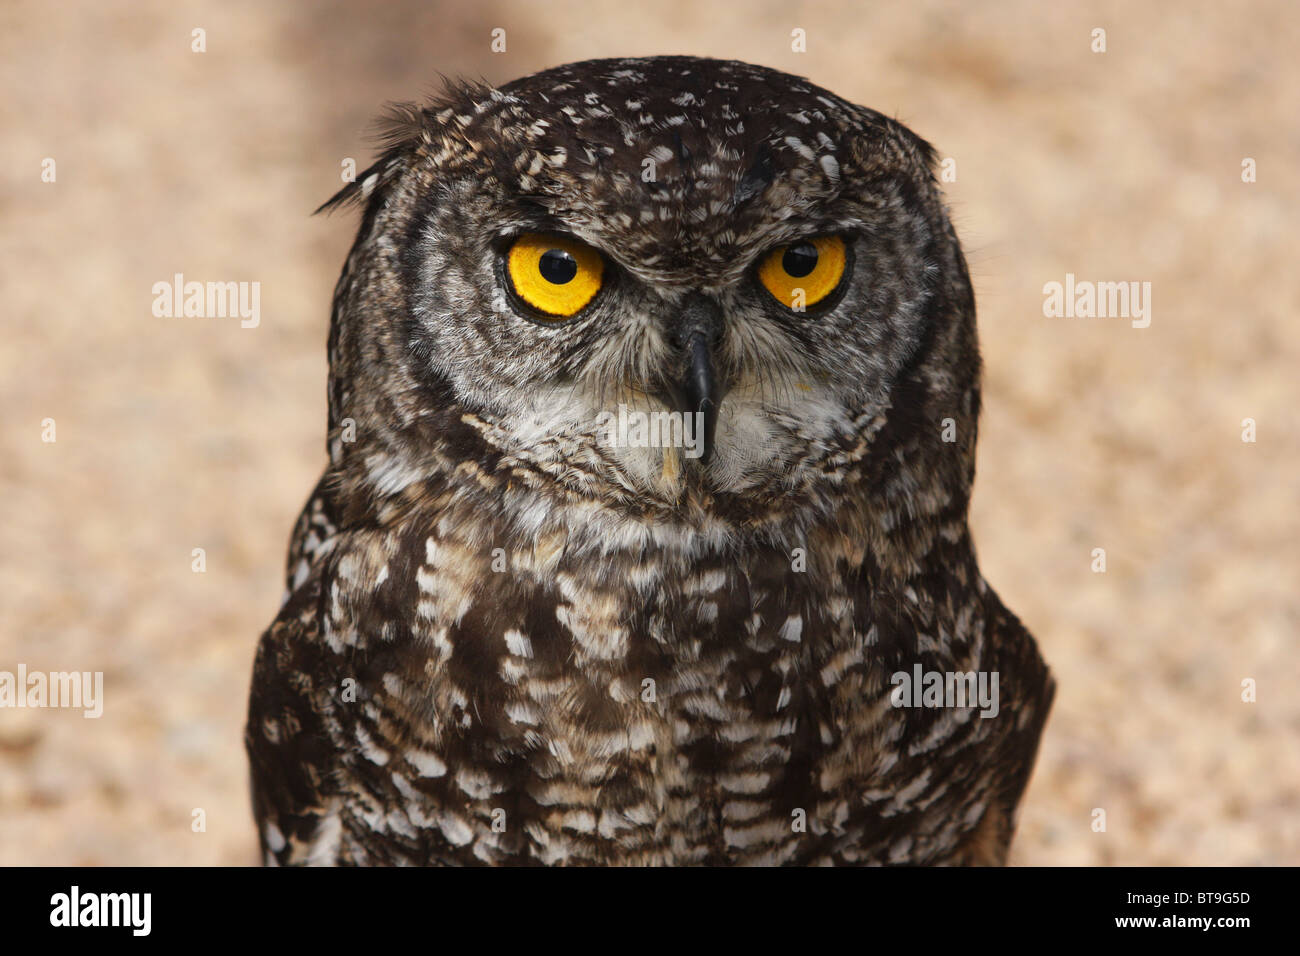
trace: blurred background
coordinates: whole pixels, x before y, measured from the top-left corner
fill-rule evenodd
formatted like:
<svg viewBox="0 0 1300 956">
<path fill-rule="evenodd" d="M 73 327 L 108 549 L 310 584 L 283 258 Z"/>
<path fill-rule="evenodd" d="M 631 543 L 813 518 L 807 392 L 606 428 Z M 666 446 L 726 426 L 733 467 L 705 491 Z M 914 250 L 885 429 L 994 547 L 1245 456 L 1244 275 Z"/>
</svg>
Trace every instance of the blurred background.
<svg viewBox="0 0 1300 956">
<path fill-rule="evenodd" d="M 946 188 L 976 286 L 987 381 L 972 524 L 986 577 L 1036 635 L 1060 685 L 1012 855 L 1018 864 L 1300 864 L 1300 498 L 1298 186 L 1299 12 L 1289 2 L 1004 4 L 665 0 L 650 4 L 531 2 L 106 3 L 21 0 L 0 6 L 0 276 L 6 296 L 0 361 L 0 669 L 104 671 L 104 712 L 0 709 L 0 864 L 249 864 L 257 862 L 241 733 L 255 642 L 278 608 L 287 535 L 324 462 L 326 335 L 332 288 L 356 227 L 355 215 L 309 217 L 341 184 L 342 163 L 370 159 L 367 125 L 385 101 L 421 98 L 445 73 L 502 81 L 563 62 L 602 56 L 683 53 L 743 59 L 790 71 L 906 122 L 956 164 Z M 261 283 L 261 321 L 155 318 L 153 286 L 173 277 Z M 1066 277 L 1152 283 L 1151 320 L 1044 318 L 1043 285 Z M 492 29 L 505 29 L 506 52 L 491 52 Z M 806 53 L 791 51 L 792 30 L 806 31 Z M 1255 159 L 1257 182 L 1242 182 L 1243 159 Z M 55 419 L 57 442 L 42 441 L 43 419 Z M 1242 442 L 1245 418 L 1256 421 L 1257 442 Z M 192 571 L 193 549 L 206 551 L 206 572 Z M 1106 549 L 1106 573 L 1093 572 L 1095 548 Z M 55 159 L 56 181 L 42 182 L 43 160 Z M 1256 681 L 1257 701 L 1241 700 L 1245 679 Z"/>
</svg>

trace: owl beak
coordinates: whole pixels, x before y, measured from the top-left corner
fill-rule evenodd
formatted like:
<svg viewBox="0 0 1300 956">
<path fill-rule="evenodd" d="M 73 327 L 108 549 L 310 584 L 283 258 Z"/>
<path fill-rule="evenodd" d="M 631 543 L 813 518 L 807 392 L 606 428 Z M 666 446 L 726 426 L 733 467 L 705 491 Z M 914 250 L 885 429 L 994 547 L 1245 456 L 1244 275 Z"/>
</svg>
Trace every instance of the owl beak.
<svg viewBox="0 0 1300 956">
<path fill-rule="evenodd" d="M 697 331 L 691 335 L 686 348 L 685 376 L 680 385 L 682 412 L 692 415 L 691 424 L 697 440 L 701 439 L 702 427 L 702 448 L 701 463 L 707 464 L 711 456 L 718 414 L 719 395 L 713 367 L 710 337 L 704 331 Z"/>
<path fill-rule="evenodd" d="M 712 452 L 719 405 L 724 394 L 716 378 L 712 354 L 721 329 L 721 313 L 716 303 L 696 293 L 686 303 L 677 323 L 674 339 L 680 350 L 679 374 L 671 390 L 679 411 L 690 417 L 689 424 L 696 442 L 702 442 L 701 463 L 707 464 Z"/>
</svg>

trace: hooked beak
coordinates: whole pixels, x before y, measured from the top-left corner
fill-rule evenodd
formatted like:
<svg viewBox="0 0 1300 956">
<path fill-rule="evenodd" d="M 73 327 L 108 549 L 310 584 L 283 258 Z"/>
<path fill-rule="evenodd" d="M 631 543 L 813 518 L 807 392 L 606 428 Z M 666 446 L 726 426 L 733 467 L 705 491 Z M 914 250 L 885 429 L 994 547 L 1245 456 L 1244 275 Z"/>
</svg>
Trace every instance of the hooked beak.
<svg viewBox="0 0 1300 956">
<path fill-rule="evenodd" d="M 686 349 L 684 378 L 679 385 L 682 397 L 682 411 L 693 415 L 692 424 L 698 436 L 701 422 L 703 426 L 701 463 L 707 463 L 711 455 L 717 419 L 719 396 L 712 363 L 711 344 L 705 332 L 696 332 L 690 337 Z"/>
<path fill-rule="evenodd" d="M 721 330 L 721 314 L 716 304 L 697 293 L 687 303 L 678 321 L 674 341 L 680 350 L 679 371 L 671 390 L 679 411 L 691 416 L 690 425 L 703 443 L 700 463 L 707 463 L 712 453 L 719 406 L 724 393 L 716 379 L 712 353 Z"/>
</svg>

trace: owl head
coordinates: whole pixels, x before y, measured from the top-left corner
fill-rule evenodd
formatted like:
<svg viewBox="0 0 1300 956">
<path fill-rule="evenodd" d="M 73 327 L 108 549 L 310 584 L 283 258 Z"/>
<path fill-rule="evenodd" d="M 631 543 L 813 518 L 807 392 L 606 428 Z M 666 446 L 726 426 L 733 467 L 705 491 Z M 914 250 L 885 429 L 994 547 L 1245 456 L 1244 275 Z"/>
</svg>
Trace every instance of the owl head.
<svg viewBox="0 0 1300 956">
<path fill-rule="evenodd" d="M 634 512 L 756 523 L 773 511 L 818 510 L 847 495 L 964 512 L 972 469 L 979 369 L 970 279 L 932 174 L 932 149 L 903 125 L 795 77 L 748 64 L 682 57 L 588 61 L 538 73 L 498 88 L 456 83 L 429 105 L 396 107 L 385 121 L 382 156 L 326 206 L 363 203 L 364 219 L 337 290 L 331 336 L 331 453 L 337 469 L 372 495 L 393 494 L 434 470 L 450 474 L 467 466 L 516 476 L 520 483 Z"/>
</svg>

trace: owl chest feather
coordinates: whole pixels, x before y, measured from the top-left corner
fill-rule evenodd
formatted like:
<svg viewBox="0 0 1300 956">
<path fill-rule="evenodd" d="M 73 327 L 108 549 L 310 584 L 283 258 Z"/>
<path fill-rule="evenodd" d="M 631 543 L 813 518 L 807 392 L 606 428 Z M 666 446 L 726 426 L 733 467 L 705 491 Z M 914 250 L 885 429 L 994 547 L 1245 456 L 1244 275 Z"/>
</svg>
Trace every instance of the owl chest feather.
<svg viewBox="0 0 1300 956">
<path fill-rule="evenodd" d="M 743 549 L 614 548 L 594 559 L 544 535 L 522 545 L 470 536 L 468 523 L 442 522 L 411 533 L 405 547 L 375 545 L 335 556 L 328 585 L 325 638 L 342 670 L 357 677 L 363 694 L 354 707 L 334 707 L 347 772 L 369 782 L 351 813 L 359 839 L 405 840 L 410 857 L 462 862 L 631 863 L 806 862 L 888 854 L 891 845 L 869 846 L 888 816 L 918 812 L 904 803 L 873 808 L 868 795 L 893 796 L 900 787 L 895 766 L 908 718 L 889 704 L 891 654 L 917 640 L 909 631 L 924 615 L 918 599 L 873 593 L 861 570 L 844 561 L 809 564 L 803 548 L 773 545 Z M 817 555 L 853 552 L 850 543 L 821 536 Z M 931 781 L 911 774 L 901 783 L 922 797 Z M 422 559 L 404 565 L 398 556 L 415 551 Z"/>
</svg>

